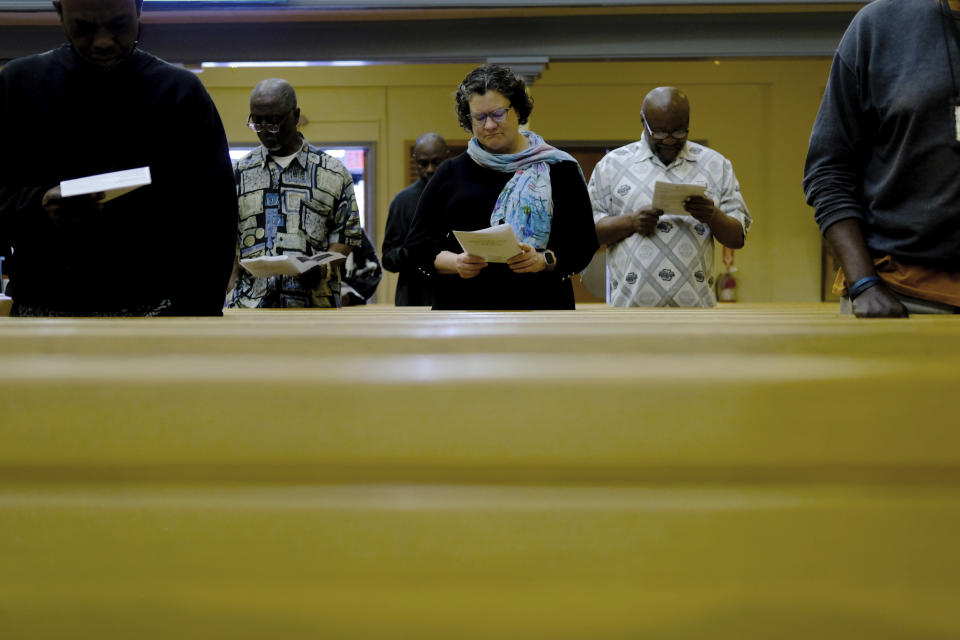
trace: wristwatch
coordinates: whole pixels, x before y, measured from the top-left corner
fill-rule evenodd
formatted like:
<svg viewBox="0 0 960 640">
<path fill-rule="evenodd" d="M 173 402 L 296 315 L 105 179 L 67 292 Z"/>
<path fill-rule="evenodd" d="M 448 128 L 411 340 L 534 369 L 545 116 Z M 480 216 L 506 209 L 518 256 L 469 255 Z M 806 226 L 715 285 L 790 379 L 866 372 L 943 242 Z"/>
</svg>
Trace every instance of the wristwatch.
<svg viewBox="0 0 960 640">
<path fill-rule="evenodd" d="M 556 261 L 555 254 L 551 250 L 547 249 L 543 251 L 545 263 L 545 271 L 553 271 L 556 267 Z"/>
</svg>

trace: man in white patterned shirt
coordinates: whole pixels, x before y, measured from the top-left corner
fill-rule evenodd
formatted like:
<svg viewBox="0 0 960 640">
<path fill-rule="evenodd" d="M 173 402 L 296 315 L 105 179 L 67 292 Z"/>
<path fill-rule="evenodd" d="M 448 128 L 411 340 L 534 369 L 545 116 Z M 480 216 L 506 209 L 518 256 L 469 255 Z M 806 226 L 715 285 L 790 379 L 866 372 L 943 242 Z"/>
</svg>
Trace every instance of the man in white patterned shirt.
<svg viewBox="0 0 960 640">
<path fill-rule="evenodd" d="M 689 102 L 685 94 L 673 87 L 658 87 L 646 95 L 641 110 L 644 128 L 643 139 L 612 151 L 598 163 L 588 184 L 599 242 L 607 248 L 608 302 L 614 306 L 656 306 L 711 307 L 716 305 L 713 238 L 733 250 L 742 247 L 752 221 L 730 162 L 717 152 L 687 140 L 689 123 Z M 652 206 L 654 187 L 657 181 L 705 186 L 707 197 L 693 196 L 684 201 L 684 207 L 689 215 L 667 215 Z"/>
</svg>

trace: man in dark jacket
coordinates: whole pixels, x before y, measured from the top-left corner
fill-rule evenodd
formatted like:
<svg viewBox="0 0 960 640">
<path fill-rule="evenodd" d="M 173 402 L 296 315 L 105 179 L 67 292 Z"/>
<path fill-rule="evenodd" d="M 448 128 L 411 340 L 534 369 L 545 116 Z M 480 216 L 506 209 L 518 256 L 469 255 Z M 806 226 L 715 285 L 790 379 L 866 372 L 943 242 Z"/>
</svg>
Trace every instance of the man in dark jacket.
<svg viewBox="0 0 960 640">
<path fill-rule="evenodd" d="M 447 159 L 449 152 L 444 139 L 436 133 L 424 133 L 417 139 L 412 151 L 412 156 L 415 163 L 419 178 L 415 183 L 398 193 L 390 204 L 382 249 L 384 269 L 399 273 L 394 304 L 398 306 L 429 306 L 433 304 L 432 296 L 433 290 L 429 278 L 414 267 L 409 259 L 404 245 L 409 231 L 411 229 L 421 193 L 442 162 Z"/>
</svg>

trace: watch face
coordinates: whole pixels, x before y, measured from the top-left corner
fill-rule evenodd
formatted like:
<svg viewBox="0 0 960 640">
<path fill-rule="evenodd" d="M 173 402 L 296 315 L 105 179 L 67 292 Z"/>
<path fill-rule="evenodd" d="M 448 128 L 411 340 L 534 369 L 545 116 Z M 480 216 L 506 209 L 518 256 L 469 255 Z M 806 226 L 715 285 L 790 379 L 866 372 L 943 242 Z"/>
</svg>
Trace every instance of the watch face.
<svg viewBox="0 0 960 640">
<path fill-rule="evenodd" d="M 554 264 L 555 260 L 555 258 L 552 252 L 545 252 L 544 255 L 545 260 L 546 264 L 550 265 Z"/>
</svg>

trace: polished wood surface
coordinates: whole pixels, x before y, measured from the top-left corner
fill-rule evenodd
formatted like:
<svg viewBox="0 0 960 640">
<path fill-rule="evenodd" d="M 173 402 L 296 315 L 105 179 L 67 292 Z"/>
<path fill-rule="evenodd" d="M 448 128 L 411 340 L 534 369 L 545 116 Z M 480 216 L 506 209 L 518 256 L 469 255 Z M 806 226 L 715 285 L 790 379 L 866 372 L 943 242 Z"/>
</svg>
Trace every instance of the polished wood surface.
<svg viewBox="0 0 960 640">
<path fill-rule="evenodd" d="M 954 400 L 959 381 L 960 321 L 948 316 L 865 322 L 837 315 L 835 305 L 727 305 L 714 310 L 612 309 L 597 304 L 574 312 L 448 313 L 380 307 L 336 311 L 232 312 L 221 319 L 58 320 L 0 318 L 0 637 L 633 638 L 944 638 L 960 636 L 960 551 L 960 434 Z"/>
</svg>

